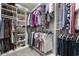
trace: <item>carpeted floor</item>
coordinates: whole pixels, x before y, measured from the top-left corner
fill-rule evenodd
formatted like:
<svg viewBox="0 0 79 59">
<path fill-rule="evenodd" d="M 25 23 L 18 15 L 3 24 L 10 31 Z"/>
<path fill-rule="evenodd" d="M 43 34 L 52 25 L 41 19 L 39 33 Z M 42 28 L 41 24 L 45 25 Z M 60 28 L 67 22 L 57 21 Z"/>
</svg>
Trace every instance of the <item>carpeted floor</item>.
<svg viewBox="0 0 79 59">
<path fill-rule="evenodd" d="M 14 52 L 6 55 L 7 56 L 40 56 L 34 49 L 26 48 L 23 49 L 19 51 Z"/>
</svg>

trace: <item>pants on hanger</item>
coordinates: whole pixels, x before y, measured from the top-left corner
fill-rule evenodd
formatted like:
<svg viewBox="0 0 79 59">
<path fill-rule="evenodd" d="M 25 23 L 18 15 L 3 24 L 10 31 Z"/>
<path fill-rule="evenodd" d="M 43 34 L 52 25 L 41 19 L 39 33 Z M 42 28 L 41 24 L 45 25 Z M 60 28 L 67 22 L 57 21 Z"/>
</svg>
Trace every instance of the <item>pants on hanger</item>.
<svg viewBox="0 0 79 59">
<path fill-rule="evenodd" d="M 64 39 L 64 56 L 68 55 L 67 54 L 67 41 L 68 40 Z"/>
<path fill-rule="evenodd" d="M 58 48 L 57 46 L 58 54 L 62 56 L 65 55 L 63 54 L 64 50 L 64 44 L 63 39 L 59 38 L 58 39 Z"/>
<path fill-rule="evenodd" d="M 76 41 L 74 41 L 76 40 L 72 41 L 72 53 L 73 51 L 72 55 L 73 54 L 72 56 L 76 56 Z"/>
<path fill-rule="evenodd" d="M 79 42 L 77 43 L 76 44 L 76 56 L 79 56 Z"/>
</svg>

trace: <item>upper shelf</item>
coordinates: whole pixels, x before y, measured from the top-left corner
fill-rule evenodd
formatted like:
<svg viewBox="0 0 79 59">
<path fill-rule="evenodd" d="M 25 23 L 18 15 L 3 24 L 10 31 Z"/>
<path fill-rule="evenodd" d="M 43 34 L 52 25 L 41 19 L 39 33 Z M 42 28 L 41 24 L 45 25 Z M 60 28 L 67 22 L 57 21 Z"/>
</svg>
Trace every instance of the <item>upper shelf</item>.
<svg viewBox="0 0 79 59">
<path fill-rule="evenodd" d="M 3 5 L 10 8 L 16 8 L 16 6 L 10 5 L 6 3 L 2 3 L 2 5 Z"/>
<path fill-rule="evenodd" d="M 3 10 L 11 12 L 16 14 L 16 11 L 11 10 L 4 8 L 0 8 Z"/>
</svg>

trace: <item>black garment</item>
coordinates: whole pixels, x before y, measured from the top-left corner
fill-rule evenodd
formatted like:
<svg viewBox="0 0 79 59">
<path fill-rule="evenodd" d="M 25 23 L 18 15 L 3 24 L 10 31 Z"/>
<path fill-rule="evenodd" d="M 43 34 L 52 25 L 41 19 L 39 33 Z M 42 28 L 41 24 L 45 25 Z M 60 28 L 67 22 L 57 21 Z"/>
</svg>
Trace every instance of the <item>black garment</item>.
<svg viewBox="0 0 79 59">
<path fill-rule="evenodd" d="M 35 33 L 33 35 L 33 39 L 32 46 L 35 46 L 35 41 L 34 37 Z"/>
<path fill-rule="evenodd" d="M 4 49 L 4 53 L 10 50 L 11 48 L 11 43 L 9 42 L 10 38 L 5 38 L 3 39 Z"/>
<path fill-rule="evenodd" d="M 30 47 L 31 45 L 31 36 L 32 36 L 31 32 L 28 32 L 28 43 Z"/>
<path fill-rule="evenodd" d="M 79 56 L 79 40 L 77 40 L 76 45 L 76 56 Z"/>
<path fill-rule="evenodd" d="M 73 41 L 72 39 L 72 51 L 73 49 L 72 53 L 73 55 L 71 56 L 76 56 L 76 40 Z"/>
<path fill-rule="evenodd" d="M 3 39 L 0 39 L 0 50 L 1 54 L 2 54 L 4 50 L 3 46 L 4 48 Z"/>
<path fill-rule="evenodd" d="M 64 56 L 75 56 L 76 54 L 76 41 L 74 40 L 75 41 L 68 39 L 70 40 L 64 40 Z"/>
<path fill-rule="evenodd" d="M 72 48 L 73 50 L 72 46 L 72 42 L 73 41 L 69 40 L 67 42 L 67 56 L 72 56 L 73 52 L 71 51 L 73 51 Z"/>
<path fill-rule="evenodd" d="M 28 43 L 30 47 L 35 46 L 35 44 L 34 33 L 32 35 L 32 32 L 28 32 Z M 32 36 L 33 36 L 33 37 L 32 38 Z"/>
<path fill-rule="evenodd" d="M 57 54 L 63 56 L 64 54 L 64 40 L 62 38 L 58 38 L 57 47 Z"/>
<path fill-rule="evenodd" d="M 64 53 L 63 51 L 65 57 L 67 54 L 67 42 L 66 37 L 63 38 L 64 44 Z"/>
</svg>

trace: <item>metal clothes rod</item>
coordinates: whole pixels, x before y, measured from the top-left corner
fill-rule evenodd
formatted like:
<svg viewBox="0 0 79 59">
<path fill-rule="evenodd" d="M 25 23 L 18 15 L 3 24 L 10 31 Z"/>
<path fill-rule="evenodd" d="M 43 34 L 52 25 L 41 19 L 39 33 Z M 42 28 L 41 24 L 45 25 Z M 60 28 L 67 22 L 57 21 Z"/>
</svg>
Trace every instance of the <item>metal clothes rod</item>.
<svg viewBox="0 0 79 59">
<path fill-rule="evenodd" d="M 42 3 L 38 4 L 35 8 L 33 8 L 31 12 L 35 11 L 38 7 L 39 9 L 39 7 L 41 4 Z"/>
</svg>

